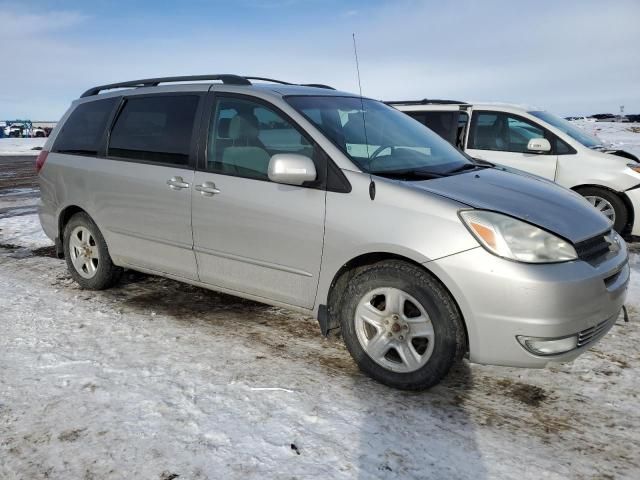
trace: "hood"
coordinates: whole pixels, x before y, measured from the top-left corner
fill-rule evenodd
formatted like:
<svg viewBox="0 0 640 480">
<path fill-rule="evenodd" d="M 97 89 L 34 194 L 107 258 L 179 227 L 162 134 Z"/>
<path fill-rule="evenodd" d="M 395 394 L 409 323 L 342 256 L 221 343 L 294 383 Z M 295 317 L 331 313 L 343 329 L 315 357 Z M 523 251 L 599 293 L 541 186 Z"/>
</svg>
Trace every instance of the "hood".
<svg viewBox="0 0 640 480">
<path fill-rule="evenodd" d="M 490 210 L 506 214 L 535 225 L 576 243 L 601 233 L 611 228 L 610 221 L 590 205 L 586 200 L 576 193 L 559 186 L 547 180 L 533 176 L 516 174 L 500 169 L 488 168 L 482 170 L 425 181 L 411 182 L 414 187 L 460 202 L 474 208 Z"/>
</svg>

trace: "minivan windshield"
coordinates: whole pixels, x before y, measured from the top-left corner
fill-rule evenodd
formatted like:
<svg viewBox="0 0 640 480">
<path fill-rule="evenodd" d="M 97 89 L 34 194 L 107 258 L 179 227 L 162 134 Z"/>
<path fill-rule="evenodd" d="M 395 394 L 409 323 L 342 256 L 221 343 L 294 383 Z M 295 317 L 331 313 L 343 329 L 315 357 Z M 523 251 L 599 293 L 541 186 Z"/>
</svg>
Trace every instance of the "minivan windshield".
<svg viewBox="0 0 640 480">
<path fill-rule="evenodd" d="M 413 179 L 433 178 L 477 168 L 465 156 L 436 134 L 418 122 L 403 113 L 380 102 L 356 97 L 326 96 L 290 96 L 285 98 L 289 104 L 313 123 L 363 171 L 377 175 Z"/>
<path fill-rule="evenodd" d="M 548 123 L 566 134 L 583 145 L 589 148 L 598 148 L 603 146 L 601 142 L 597 137 L 590 135 L 582 129 L 574 125 L 570 122 L 546 111 L 530 111 L 528 113 Z"/>
</svg>

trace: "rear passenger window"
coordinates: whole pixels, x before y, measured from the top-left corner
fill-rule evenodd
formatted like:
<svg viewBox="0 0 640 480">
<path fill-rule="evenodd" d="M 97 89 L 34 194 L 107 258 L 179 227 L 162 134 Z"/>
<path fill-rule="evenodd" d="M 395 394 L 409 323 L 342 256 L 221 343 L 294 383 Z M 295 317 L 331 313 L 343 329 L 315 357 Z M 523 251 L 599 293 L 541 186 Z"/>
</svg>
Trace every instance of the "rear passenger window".
<svg viewBox="0 0 640 480">
<path fill-rule="evenodd" d="M 429 128 L 453 145 L 455 146 L 458 132 L 458 127 L 459 111 L 445 111 L 437 112 L 425 112 L 424 124 Z"/>
<path fill-rule="evenodd" d="M 62 127 L 52 150 L 54 152 L 72 154 L 78 154 L 90 156 L 96 156 L 100 147 L 100 143 L 103 137 L 109 116 L 120 99 L 118 98 L 108 98 L 110 99 L 97 100 L 84 103 L 74 109 L 67 120 Z"/>
<path fill-rule="evenodd" d="M 108 151 L 110 157 L 124 158 L 186 166 L 189 162 L 189 156 L 199 96 L 193 95 L 165 96 L 133 97 L 128 99 L 117 119 L 111 133 Z"/>
<path fill-rule="evenodd" d="M 261 104 L 247 100 L 229 98 L 218 100 L 215 107 L 209 137 L 207 156 L 207 171 L 263 180 L 268 180 L 268 167 L 271 156 L 278 153 L 296 153 L 314 159 L 314 147 L 294 126 L 275 111 Z"/>
</svg>

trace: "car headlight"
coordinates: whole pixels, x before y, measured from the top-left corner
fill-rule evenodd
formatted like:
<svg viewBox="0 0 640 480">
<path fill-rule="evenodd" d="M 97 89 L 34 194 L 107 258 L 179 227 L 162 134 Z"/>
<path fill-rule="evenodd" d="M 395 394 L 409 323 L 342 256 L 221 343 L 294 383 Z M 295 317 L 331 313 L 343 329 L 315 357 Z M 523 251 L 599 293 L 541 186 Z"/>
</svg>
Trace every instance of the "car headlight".
<svg viewBox="0 0 640 480">
<path fill-rule="evenodd" d="M 460 212 L 460 217 L 480 244 L 490 252 L 497 256 L 525 263 L 549 263 L 569 261 L 577 259 L 577 254 L 573 246 L 565 240 L 537 227 L 509 216 L 489 211 L 477 210 L 466 210 Z"/>
</svg>

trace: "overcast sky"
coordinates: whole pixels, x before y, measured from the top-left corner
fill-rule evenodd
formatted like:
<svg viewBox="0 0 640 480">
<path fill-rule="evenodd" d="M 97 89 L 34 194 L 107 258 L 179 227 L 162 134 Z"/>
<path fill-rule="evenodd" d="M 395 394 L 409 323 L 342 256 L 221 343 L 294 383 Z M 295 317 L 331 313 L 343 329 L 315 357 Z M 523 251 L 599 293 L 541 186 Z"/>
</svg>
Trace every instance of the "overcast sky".
<svg viewBox="0 0 640 480">
<path fill-rule="evenodd" d="M 0 119 L 25 118 L 55 121 L 86 88 L 99 84 L 148 77 L 212 73 L 233 73 L 272 77 L 300 83 L 326 83 L 356 93 L 357 85 L 351 34 L 356 32 L 364 95 L 378 99 L 453 98 L 458 100 L 515 102 L 544 107 L 563 115 L 618 111 L 623 104 L 627 113 L 640 113 L 640 0 L 512 1 L 323 0 L 147 1 L 0 1 Z"/>
</svg>

